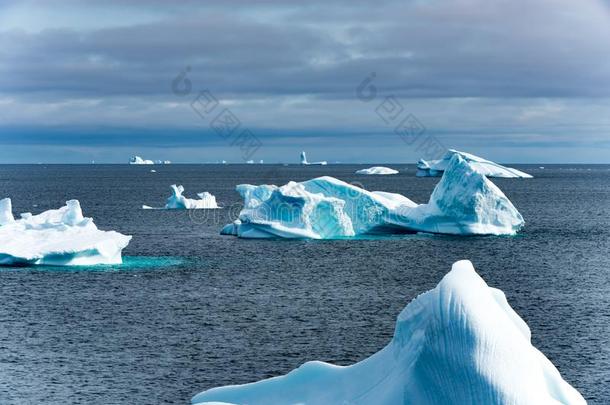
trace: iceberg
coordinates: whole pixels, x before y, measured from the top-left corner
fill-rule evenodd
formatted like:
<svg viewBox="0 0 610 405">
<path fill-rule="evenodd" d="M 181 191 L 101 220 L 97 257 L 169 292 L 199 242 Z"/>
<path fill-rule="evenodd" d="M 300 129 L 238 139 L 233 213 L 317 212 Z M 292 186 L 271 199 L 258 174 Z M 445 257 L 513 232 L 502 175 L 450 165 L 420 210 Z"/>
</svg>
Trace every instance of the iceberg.
<svg viewBox="0 0 610 405">
<path fill-rule="evenodd" d="M 215 209 L 222 208 L 217 205 L 215 196 L 208 192 L 197 193 L 198 199 L 189 199 L 183 196 L 184 188 L 182 185 L 174 185 L 176 184 L 170 186 L 172 194 L 167 200 L 166 205 L 162 208 L 156 208 L 159 209 Z M 154 208 L 143 204 L 142 209 L 156 209 Z"/>
<path fill-rule="evenodd" d="M 308 162 L 305 151 L 302 151 L 301 154 L 300 159 L 301 165 L 327 165 L 327 162 L 325 161 L 313 162 Z"/>
<path fill-rule="evenodd" d="M 393 337 L 387 346 L 371 356 L 350 366 L 338 366 L 318 361 L 305 363 L 288 374 L 248 384 L 214 388 L 200 393 L 192 398 L 192 404 L 207 405 L 218 403 L 241 405 L 336 404 L 377 405 L 414 404 L 422 405 L 454 404 L 540 405 L 545 404 L 583 405 L 587 403 L 579 392 L 566 382 L 552 363 L 531 342 L 531 332 L 524 320 L 512 309 L 502 291 L 488 286 L 475 271 L 470 261 L 463 260 L 453 264 L 452 269 L 435 288 L 420 295 L 408 304 L 398 316 Z"/>
<path fill-rule="evenodd" d="M 375 166 L 370 168 L 358 170 L 355 172 L 356 174 L 373 175 L 388 175 L 397 174 L 400 172 L 399 171 L 387 167 L 379 166 Z"/>
<path fill-rule="evenodd" d="M 143 159 L 139 156 L 134 156 L 130 158 L 129 163 L 131 165 L 152 165 L 155 163 L 151 160 L 147 160 Z"/>
<path fill-rule="evenodd" d="M 66 206 L 55 210 L 49 210 L 37 215 L 33 215 L 29 213 L 22 214 L 20 219 L 14 220 L 12 215 L 10 199 L 2 199 L 0 203 L 0 265 L 77 265 L 118 264 L 122 263 L 121 253 L 131 240 L 131 236 L 127 236 L 114 231 L 102 231 L 97 228 L 92 219 L 83 217 L 82 211 L 78 200 L 71 200 L 66 202 Z"/>
<path fill-rule="evenodd" d="M 523 218 L 507 197 L 487 178 L 473 169 L 469 162 L 455 154 L 440 181 L 435 188 L 427 204 L 417 204 L 403 195 L 378 191 L 368 191 L 329 176 L 325 176 L 302 182 L 291 182 L 281 187 L 273 185 L 238 185 L 236 189 L 245 202 L 237 220 L 221 229 L 221 233 L 246 238 L 298 238 L 327 239 L 346 238 L 368 234 L 386 234 L 410 232 L 423 232 L 458 235 L 513 235 L 524 225 Z"/>
<path fill-rule="evenodd" d="M 513 168 L 503 166 L 494 162 L 482 158 L 468 153 L 450 149 L 445 154 L 442 159 L 427 161 L 421 158 L 417 164 L 417 177 L 440 177 L 446 169 L 454 155 L 458 155 L 469 162 L 476 171 L 488 177 L 507 178 L 533 178 L 531 175 Z"/>
</svg>

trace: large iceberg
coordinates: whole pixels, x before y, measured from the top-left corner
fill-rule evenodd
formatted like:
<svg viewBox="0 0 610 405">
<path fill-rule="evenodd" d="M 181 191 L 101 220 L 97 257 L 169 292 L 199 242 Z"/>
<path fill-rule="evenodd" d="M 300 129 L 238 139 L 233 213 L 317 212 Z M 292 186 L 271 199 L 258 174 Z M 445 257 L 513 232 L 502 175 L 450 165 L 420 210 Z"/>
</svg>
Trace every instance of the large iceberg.
<svg viewBox="0 0 610 405">
<path fill-rule="evenodd" d="M 21 219 L 14 220 L 12 215 L 10 199 L 2 199 L 0 203 L 0 265 L 75 265 L 118 264 L 122 263 L 121 253 L 131 240 L 131 236 L 127 236 L 114 231 L 102 231 L 97 228 L 92 219 L 83 217 L 79 201 L 75 200 L 66 201 L 66 206 L 59 209 L 46 211 L 37 215 L 26 213 L 21 215 Z"/>
<path fill-rule="evenodd" d="M 441 176 L 448 166 L 453 156 L 458 155 L 470 163 L 474 170 L 488 177 L 509 178 L 532 178 L 532 176 L 526 173 L 513 168 L 503 166 L 494 162 L 482 158 L 468 153 L 450 149 L 445 154 L 442 159 L 428 161 L 420 159 L 417 164 L 417 171 L 416 176 L 421 177 L 436 177 Z"/>
<path fill-rule="evenodd" d="M 363 169 L 358 170 L 355 172 L 356 174 L 373 175 L 388 175 L 397 174 L 400 172 L 399 171 L 387 167 L 379 166 L 374 166 L 374 167 Z"/>
<path fill-rule="evenodd" d="M 268 238 L 272 237 L 326 239 L 343 238 L 375 233 L 424 232 L 460 235 L 513 235 L 523 226 L 523 218 L 507 197 L 488 179 L 474 170 L 469 162 L 456 155 L 452 160 L 443 177 L 434 190 L 427 204 L 418 205 L 403 195 L 377 191 L 371 192 L 328 176 L 317 178 L 299 183 L 291 182 L 281 187 L 273 185 L 240 185 L 236 187 L 245 202 L 237 220 L 223 228 L 222 233 L 247 238 Z"/>
<path fill-rule="evenodd" d="M 379 405 L 411 404 L 424 405 L 450 404 L 529 405 L 553 404 L 576 405 L 587 404 L 580 393 L 566 382 L 552 363 L 531 344 L 531 333 L 527 325 L 509 305 L 503 291 L 488 286 L 476 272 L 469 261 L 465 260 L 454 264 L 451 270 L 434 289 L 420 295 L 407 305 L 398 316 L 393 338 L 386 347 L 363 361 L 344 367 L 317 361 L 306 363 L 288 374 L 249 384 L 216 388 L 205 391 L 192 398 L 192 404 L 206 405 L 216 403 L 250 405 L 328 404 Z"/>
<path fill-rule="evenodd" d="M 132 165 L 152 165 L 155 163 L 151 160 L 147 160 L 143 159 L 139 156 L 132 156 L 129 161 L 129 164 Z"/>
<path fill-rule="evenodd" d="M 302 150 L 300 158 L 301 165 L 327 165 L 327 162 L 325 161 L 313 162 L 308 162 L 306 154 L 306 152 Z"/>
<path fill-rule="evenodd" d="M 165 207 L 162 209 L 216 209 L 220 208 L 217 203 L 215 196 L 208 192 L 197 193 L 198 199 L 190 199 L 183 196 L 184 188 L 182 185 L 174 185 L 176 184 L 170 186 L 172 194 L 167 200 Z M 154 208 L 143 204 L 142 209 L 154 209 Z"/>
</svg>

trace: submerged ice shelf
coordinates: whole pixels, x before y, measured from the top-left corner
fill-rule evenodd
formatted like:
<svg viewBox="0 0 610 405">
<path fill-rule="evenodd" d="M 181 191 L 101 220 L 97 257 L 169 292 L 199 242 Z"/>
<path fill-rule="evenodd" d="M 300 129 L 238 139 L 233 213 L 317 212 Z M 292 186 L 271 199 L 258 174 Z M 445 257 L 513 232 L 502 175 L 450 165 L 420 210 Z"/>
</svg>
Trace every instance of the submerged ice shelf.
<svg viewBox="0 0 610 405">
<path fill-rule="evenodd" d="M 445 154 L 442 159 L 427 161 L 421 158 L 417 164 L 417 171 L 416 176 L 421 177 L 437 177 L 442 176 L 443 172 L 447 169 L 453 156 L 458 155 L 470 163 L 475 171 L 488 177 L 509 178 L 532 178 L 532 176 L 526 173 L 513 168 L 503 166 L 499 164 L 468 153 L 450 149 Z"/>
<path fill-rule="evenodd" d="M 484 176 L 473 169 L 470 163 L 458 155 L 454 155 L 444 175 L 433 191 L 428 203 L 418 205 L 403 195 L 377 191 L 371 192 L 331 177 L 321 177 L 299 183 L 291 182 L 281 187 L 273 185 L 240 185 L 236 187 L 245 202 L 237 220 L 223 228 L 221 233 L 247 238 L 270 238 L 274 237 L 324 239 L 343 238 L 372 233 L 421 232 L 461 235 L 513 235 L 524 225 L 522 216 L 499 188 Z"/>
<path fill-rule="evenodd" d="M 176 184 L 170 186 L 173 194 L 167 199 L 166 205 L 162 208 L 155 208 L 158 209 L 216 209 L 220 208 L 217 203 L 215 196 L 208 192 L 197 193 L 198 199 L 189 199 L 183 196 L 184 188 L 182 185 L 174 185 Z M 142 209 L 156 209 L 154 208 L 143 204 Z"/>
<path fill-rule="evenodd" d="M 114 231 L 102 231 L 97 228 L 92 219 L 83 217 L 79 201 L 75 200 L 66 201 L 66 206 L 59 209 L 46 211 L 37 215 L 26 213 L 19 219 L 15 220 L 12 215 L 11 200 L 7 198 L 0 201 L 0 265 L 75 265 L 120 264 L 122 260 L 121 253 L 131 240 L 131 236 L 127 236 Z"/>
<path fill-rule="evenodd" d="M 216 388 L 205 391 L 193 397 L 192 403 L 200 405 L 222 404 L 275 405 L 303 404 L 328 405 L 340 404 L 369 405 L 419 404 L 468 404 L 535 405 L 545 404 L 582 405 L 587 404 L 580 393 L 566 382 L 552 363 L 531 344 L 531 333 L 527 325 L 509 305 L 502 291 L 488 286 L 476 272 L 469 261 L 463 260 L 454 264 L 451 270 L 434 289 L 420 295 L 405 307 L 398 317 L 393 338 L 386 347 L 364 360 L 350 366 L 343 367 L 317 361 L 306 363 L 288 374 L 249 384 Z"/>
</svg>

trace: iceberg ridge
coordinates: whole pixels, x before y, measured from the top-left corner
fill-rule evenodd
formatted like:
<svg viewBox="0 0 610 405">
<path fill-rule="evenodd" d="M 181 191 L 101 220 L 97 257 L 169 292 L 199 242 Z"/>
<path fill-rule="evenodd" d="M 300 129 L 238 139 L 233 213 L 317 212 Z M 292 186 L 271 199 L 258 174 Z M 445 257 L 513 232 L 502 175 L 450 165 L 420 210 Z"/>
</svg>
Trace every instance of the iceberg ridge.
<svg viewBox="0 0 610 405">
<path fill-rule="evenodd" d="M 527 325 L 509 305 L 502 291 L 488 286 L 476 272 L 468 260 L 453 263 L 452 269 L 435 288 L 420 295 L 408 304 L 398 316 L 393 337 L 387 346 L 370 357 L 353 365 L 344 367 L 316 361 L 306 363 L 286 375 L 248 384 L 210 389 L 192 397 L 192 403 L 200 405 L 216 403 L 262 405 L 314 404 L 374 404 L 383 405 L 406 404 L 471 404 L 530 405 L 549 404 L 582 405 L 587 404 L 580 393 L 566 382 L 552 363 L 531 344 L 531 334 Z"/>
<path fill-rule="evenodd" d="M 444 154 L 443 159 L 427 161 L 421 158 L 417 163 L 417 177 L 436 177 L 441 176 L 448 166 L 454 155 L 458 155 L 470 163 L 475 171 L 488 177 L 509 178 L 533 178 L 531 175 L 513 168 L 503 166 L 497 163 L 485 159 L 472 154 L 451 149 Z"/>
<path fill-rule="evenodd" d="M 356 174 L 375 175 L 388 175 L 397 174 L 400 172 L 399 171 L 387 167 L 379 166 L 374 166 L 374 167 L 363 169 L 358 170 L 355 172 Z"/>
<path fill-rule="evenodd" d="M 190 199 L 183 196 L 184 188 L 182 185 L 174 185 L 176 184 L 170 186 L 172 194 L 167 200 L 166 205 L 162 208 L 155 208 L 145 205 L 142 206 L 143 209 L 216 209 L 220 208 L 217 203 L 215 196 L 208 192 L 197 193 L 198 199 Z"/>
</svg>

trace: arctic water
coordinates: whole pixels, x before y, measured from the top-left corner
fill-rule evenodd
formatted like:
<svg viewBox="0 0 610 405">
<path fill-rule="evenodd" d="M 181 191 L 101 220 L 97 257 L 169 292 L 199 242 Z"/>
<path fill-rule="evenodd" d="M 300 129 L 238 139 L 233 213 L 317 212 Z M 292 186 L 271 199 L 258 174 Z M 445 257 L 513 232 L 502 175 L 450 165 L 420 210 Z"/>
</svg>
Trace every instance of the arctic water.
<svg viewBox="0 0 610 405">
<path fill-rule="evenodd" d="M 422 235 L 403 235 L 327 241 L 247 240 L 217 234 L 222 226 L 238 216 L 241 200 L 233 188 L 239 183 L 278 184 L 328 175 L 374 190 L 401 193 L 419 203 L 426 202 L 439 178 L 415 178 L 415 165 L 386 165 L 402 172 L 394 176 L 370 176 L 353 174 L 363 165 L 300 166 L 264 165 L 0 165 L 0 197 L 12 197 L 14 212 L 38 212 L 59 207 L 68 199 L 79 199 L 85 216 L 93 217 L 99 228 L 135 236 L 124 252 L 125 265 L 69 268 L 0 268 L 1 305 L 0 310 L 0 404 L 50 403 L 159 404 L 187 404 L 193 394 L 215 386 L 250 382 L 285 373 L 312 359 L 348 365 L 371 355 L 390 341 L 398 313 L 415 296 L 434 287 L 455 261 L 469 258 L 489 285 L 504 290 L 511 305 L 530 326 L 533 343 L 556 365 L 565 380 L 581 392 L 590 404 L 607 404 L 610 398 L 610 165 L 513 165 L 536 176 L 532 179 L 493 179 L 523 215 L 527 224 L 517 237 L 457 237 Z M 142 205 L 163 206 L 173 183 L 184 184 L 186 197 L 195 198 L 197 192 L 210 191 L 224 209 L 187 211 L 141 210 Z"/>
</svg>

